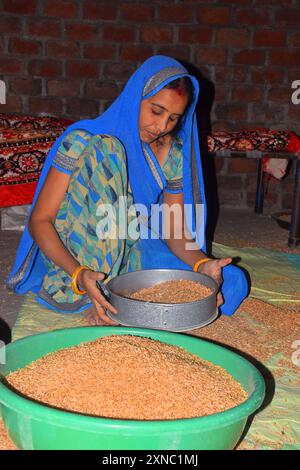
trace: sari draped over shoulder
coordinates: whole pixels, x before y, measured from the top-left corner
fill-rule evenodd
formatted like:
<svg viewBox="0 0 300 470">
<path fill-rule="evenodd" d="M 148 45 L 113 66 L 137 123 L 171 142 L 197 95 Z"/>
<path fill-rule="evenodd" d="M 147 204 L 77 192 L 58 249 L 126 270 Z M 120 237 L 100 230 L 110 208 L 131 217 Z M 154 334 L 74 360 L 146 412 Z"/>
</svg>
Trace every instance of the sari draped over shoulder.
<svg viewBox="0 0 300 470">
<path fill-rule="evenodd" d="M 68 127 L 55 143 L 47 156 L 39 181 L 32 205 L 32 210 L 60 145 L 68 134 L 73 131 L 85 131 L 94 136 L 111 136 L 119 140 L 125 152 L 127 175 L 132 194 L 133 201 L 136 206 L 142 205 L 151 214 L 152 205 L 162 202 L 163 189 L 147 157 L 147 153 L 140 139 L 138 122 L 141 101 L 155 94 L 170 82 L 181 77 L 189 77 L 193 85 L 194 91 L 193 99 L 182 119 L 178 135 L 182 142 L 182 188 L 184 196 L 184 204 L 190 208 L 189 229 L 195 236 L 196 243 L 201 250 L 206 251 L 205 233 L 206 217 L 206 204 L 197 126 L 195 109 L 199 93 L 198 81 L 176 60 L 163 56 L 154 56 L 144 62 L 131 77 L 120 95 L 102 115 L 92 120 L 79 121 Z M 6 285 L 15 292 L 21 294 L 31 291 L 39 293 L 49 268 L 41 251 L 30 235 L 27 222 L 21 239 L 12 271 Z M 180 269 L 192 269 L 171 252 L 162 237 L 138 240 L 141 257 L 139 269 L 167 268 Z M 228 315 L 232 315 L 248 292 L 248 286 L 244 273 L 236 266 L 228 266 L 223 269 L 223 280 L 222 290 L 224 301 L 221 311 Z M 87 302 L 76 310 L 79 311 L 87 306 Z M 201 208 L 199 217 L 197 207 Z"/>
</svg>

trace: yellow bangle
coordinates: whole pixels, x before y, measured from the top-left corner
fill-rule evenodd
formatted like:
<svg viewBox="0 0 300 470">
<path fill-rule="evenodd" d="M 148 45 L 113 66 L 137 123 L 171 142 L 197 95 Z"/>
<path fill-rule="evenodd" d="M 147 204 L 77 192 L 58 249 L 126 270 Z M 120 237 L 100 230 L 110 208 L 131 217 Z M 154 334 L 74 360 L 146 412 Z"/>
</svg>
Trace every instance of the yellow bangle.
<svg viewBox="0 0 300 470">
<path fill-rule="evenodd" d="M 89 267 L 85 266 L 78 266 L 74 271 L 71 277 L 71 286 L 74 293 L 78 295 L 84 295 L 88 292 L 85 290 L 81 290 L 78 288 L 77 279 L 77 278 L 79 274 L 82 270 L 89 270 Z"/>
<path fill-rule="evenodd" d="M 194 265 L 193 270 L 194 272 L 198 272 L 199 267 L 200 265 L 209 261 L 211 261 L 211 259 L 209 258 L 205 258 L 198 260 Z"/>
</svg>

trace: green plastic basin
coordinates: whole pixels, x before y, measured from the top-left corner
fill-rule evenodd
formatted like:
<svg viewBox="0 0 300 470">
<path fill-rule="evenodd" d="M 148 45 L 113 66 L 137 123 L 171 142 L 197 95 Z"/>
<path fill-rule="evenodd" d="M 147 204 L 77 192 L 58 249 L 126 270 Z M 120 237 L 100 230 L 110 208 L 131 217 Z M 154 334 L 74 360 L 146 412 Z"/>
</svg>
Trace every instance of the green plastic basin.
<svg viewBox="0 0 300 470">
<path fill-rule="evenodd" d="M 24 338 L 6 346 L 6 364 L 1 366 L 1 373 L 5 375 L 22 367 L 48 353 L 108 335 L 135 335 L 144 336 L 170 344 L 182 347 L 189 351 L 226 369 L 244 388 L 250 397 L 240 405 L 224 412 L 202 417 L 168 421 L 164 420 L 156 421 L 121 420 L 94 417 L 63 411 L 37 403 L 15 393 L 6 386 L 2 378 L 0 385 L 0 401 L 2 418 L 11 438 L 19 448 L 28 450 L 55 449 L 79 449 L 112 450 L 117 449 L 144 450 L 233 449 L 239 440 L 248 418 L 262 403 L 265 391 L 264 381 L 260 373 L 251 363 L 232 351 L 196 337 L 163 331 L 121 327 L 83 327 L 58 330 Z"/>
</svg>

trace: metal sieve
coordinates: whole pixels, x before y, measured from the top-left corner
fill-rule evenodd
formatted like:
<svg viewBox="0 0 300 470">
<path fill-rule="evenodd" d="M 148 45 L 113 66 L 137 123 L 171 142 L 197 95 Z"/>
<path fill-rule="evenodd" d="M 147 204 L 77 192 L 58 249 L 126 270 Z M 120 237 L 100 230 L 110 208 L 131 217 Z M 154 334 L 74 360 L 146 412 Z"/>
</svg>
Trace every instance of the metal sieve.
<svg viewBox="0 0 300 470">
<path fill-rule="evenodd" d="M 155 269 L 151 270 L 145 270 L 127 273 L 120 275 L 110 280 L 105 286 L 103 290 L 111 304 L 118 310 L 118 314 L 115 315 L 107 311 L 107 315 L 112 319 L 118 321 L 121 325 L 154 329 L 166 330 L 176 332 L 182 332 L 206 326 L 217 318 L 218 314 L 217 303 L 217 298 L 218 286 L 215 280 L 204 274 L 181 270 L 161 269 Z M 156 284 L 172 280 L 188 280 L 200 283 L 203 285 L 212 289 L 212 293 L 207 297 L 198 301 L 173 304 L 148 302 L 128 298 L 127 296 L 141 289 L 152 287 Z"/>
</svg>

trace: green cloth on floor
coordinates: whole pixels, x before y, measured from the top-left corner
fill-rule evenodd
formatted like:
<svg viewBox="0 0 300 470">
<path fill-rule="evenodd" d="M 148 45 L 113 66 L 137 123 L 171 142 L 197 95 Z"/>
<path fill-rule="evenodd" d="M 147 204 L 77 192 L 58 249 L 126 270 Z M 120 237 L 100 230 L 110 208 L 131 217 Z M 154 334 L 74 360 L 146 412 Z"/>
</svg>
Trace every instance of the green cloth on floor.
<svg viewBox="0 0 300 470">
<path fill-rule="evenodd" d="M 253 357 L 262 363 L 269 372 L 271 377 L 275 377 L 275 393 L 270 404 L 256 414 L 242 443 L 240 448 L 251 449 L 300 449 L 300 411 L 299 376 L 300 366 L 293 365 L 291 357 L 293 353 L 292 344 L 294 340 L 300 340 L 300 331 L 291 333 L 285 339 L 291 346 L 290 352 L 283 349 L 278 330 L 274 336 L 274 341 L 270 341 L 277 349 L 275 354 L 267 360 L 260 358 L 258 353 L 253 353 Z M 299 310 L 300 302 L 299 288 L 300 282 L 300 255 L 295 255 L 256 248 L 235 249 L 214 243 L 213 248 L 213 254 L 218 257 L 232 256 L 241 258 L 239 265 L 248 270 L 252 280 L 251 296 L 260 299 L 277 306 L 282 305 L 286 308 Z M 51 311 L 35 302 L 33 294 L 26 294 L 13 332 L 13 341 L 26 336 L 56 329 L 83 326 L 87 323 L 80 314 L 61 314 Z M 259 317 L 253 317 L 247 303 L 248 299 L 241 307 L 238 314 L 231 317 L 222 317 L 208 327 L 191 332 L 209 339 L 210 332 L 217 328 L 222 330 L 223 325 L 230 330 L 235 328 L 238 332 L 243 330 L 249 338 L 250 348 L 253 340 L 264 342 L 264 332 L 270 334 L 270 325 L 264 322 L 264 313 Z M 228 346 L 235 345 L 228 334 L 228 341 Z M 289 315 L 298 315 L 296 311 L 287 313 Z M 208 336 L 202 335 L 207 331 Z M 217 339 L 212 335 L 211 340 Z"/>
<path fill-rule="evenodd" d="M 275 393 L 271 404 L 254 417 L 254 420 L 245 439 L 245 443 L 248 449 L 253 449 L 266 450 L 270 449 L 275 450 L 295 450 L 300 449 L 300 398 L 299 389 L 300 385 L 299 376 L 299 371 L 289 368 L 284 368 L 279 364 L 283 359 L 283 355 L 279 353 L 266 362 L 264 365 L 269 370 L 273 372 L 280 369 L 283 375 L 275 381 Z"/>
<path fill-rule="evenodd" d="M 43 306 L 35 301 L 35 296 L 33 293 L 29 293 L 24 296 L 24 301 L 21 306 L 19 314 L 12 332 L 12 341 L 15 341 L 23 337 L 54 330 L 75 327 L 87 326 L 88 324 L 82 314 L 63 314 L 57 313 Z"/>
<path fill-rule="evenodd" d="M 300 254 L 283 253 L 262 248 L 235 248 L 215 243 L 213 243 L 213 255 L 220 258 L 230 257 L 242 259 L 237 265 L 248 270 L 251 280 L 251 296 L 277 306 L 283 306 L 300 311 Z"/>
</svg>

